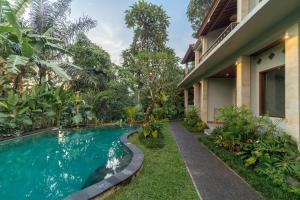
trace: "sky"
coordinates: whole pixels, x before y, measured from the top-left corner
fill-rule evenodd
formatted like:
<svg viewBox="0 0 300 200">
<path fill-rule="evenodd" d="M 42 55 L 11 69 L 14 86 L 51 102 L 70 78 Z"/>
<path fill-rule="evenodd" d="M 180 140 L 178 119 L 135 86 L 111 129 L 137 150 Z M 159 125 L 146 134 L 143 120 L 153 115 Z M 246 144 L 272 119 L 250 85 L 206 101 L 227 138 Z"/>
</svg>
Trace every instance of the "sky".
<svg viewBox="0 0 300 200">
<path fill-rule="evenodd" d="M 71 19 L 77 19 L 83 15 L 87 15 L 98 21 L 98 26 L 88 33 L 88 36 L 92 41 L 100 46 L 110 54 L 113 62 L 117 64 L 121 64 L 121 53 L 123 50 L 128 48 L 132 41 L 133 33 L 132 29 L 128 29 L 125 24 L 124 19 L 125 14 L 124 13 L 136 0 L 74 0 L 72 3 L 72 8 Z M 168 46 L 175 49 L 177 55 L 181 58 L 183 57 L 190 43 L 193 43 L 194 39 L 192 37 L 192 30 L 189 22 L 186 16 L 186 10 L 189 0 L 149 0 L 147 1 L 158 5 L 162 5 L 170 19 L 170 25 L 168 30 L 169 38 Z"/>
</svg>

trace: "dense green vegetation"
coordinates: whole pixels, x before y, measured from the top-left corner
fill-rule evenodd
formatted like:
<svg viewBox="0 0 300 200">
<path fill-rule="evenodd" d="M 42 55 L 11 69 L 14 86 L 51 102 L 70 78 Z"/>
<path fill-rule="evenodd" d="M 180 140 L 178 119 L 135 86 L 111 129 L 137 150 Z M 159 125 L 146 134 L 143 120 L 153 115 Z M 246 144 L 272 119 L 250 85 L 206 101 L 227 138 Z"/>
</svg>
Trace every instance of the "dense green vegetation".
<svg viewBox="0 0 300 200">
<path fill-rule="evenodd" d="M 234 107 L 220 108 L 218 119 L 224 122 L 223 126 L 215 129 L 211 136 L 201 138 L 201 141 L 205 144 L 224 160 L 233 168 L 237 170 L 244 178 L 266 197 L 270 199 L 300 199 L 300 178 L 299 174 L 300 160 L 300 155 L 297 146 L 290 137 L 273 123 L 269 117 L 254 117 L 249 110 L 244 107 L 240 108 Z"/>
<path fill-rule="evenodd" d="M 181 199 L 190 200 L 194 200 L 199 199 L 187 170 L 178 150 L 177 146 L 171 135 L 169 128 L 164 125 L 163 132 L 165 139 L 165 146 L 160 149 L 150 149 L 142 145 L 137 135 L 130 138 L 130 141 L 139 147 L 144 152 L 145 158 L 143 167 L 138 176 L 134 178 L 130 184 L 122 188 L 115 194 L 107 199 L 114 200 L 140 199 L 147 200 L 183 200 Z"/>
<path fill-rule="evenodd" d="M 151 148 L 162 148 L 164 145 L 164 136 L 163 131 L 164 123 L 163 121 L 153 117 L 152 115 L 149 120 L 144 124 L 143 123 L 142 129 L 139 133 L 139 138 L 142 144 L 143 143 L 146 147 Z"/>
<path fill-rule="evenodd" d="M 131 6 L 125 13 L 125 22 L 128 28 L 132 28 L 134 33 L 133 40 L 129 48 L 123 52 L 123 68 L 127 73 L 124 74 L 136 103 L 140 106 L 130 107 L 128 110 L 130 122 L 142 120 L 143 122 L 142 130 L 139 135 L 140 141 L 149 148 L 160 148 L 164 146 L 164 136 L 161 130 L 162 120 L 178 118 L 183 112 L 180 100 L 179 92 L 177 89 L 177 85 L 182 76 L 182 70 L 179 65 L 179 60 L 174 51 L 166 46 L 168 39 L 167 29 L 169 25 L 169 18 L 162 7 L 145 1 L 139 1 Z M 138 110 L 142 110 L 145 115 L 138 115 Z"/>
<path fill-rule="evenodd" d="M 202 23 L 208 11 L 212 4 L 213 0 L 190 0 L 187 10 L 187 15 L 188 19 L 191 24 L 192 30 L 193 28 L 194 32 L 193 36 L 196 37 L 196 34 Z"/>
<path fill-rule="evenodd" d="M 125 22 L 128 28 L 132 28 L 134 32 L 133 40 L 129 48 L 123 52 L 123 68 L 127 71 L 126 76 L 131 90 L 137 101 L 137 103 L 142 105 L 142 109 L 146 112 L 146 115 L 152 115 L 155 108 L 159 108 L 170 118 L 176 118 L 183 110 L 180 105 L 179 91 L 177 89 L 177 85 L 182 76 L 182 71 L 178 63 L 179 59 L 175 55 L 174 51 L 166 46 L 168 39 L 167 29 L 169 25 L 169 18 L 163 8 L 161 7 L 145 1 L 140 1 L 131 5 L 130 9 L 126 11 Z"/>
<path fill-rule="evenodd" d="M 123 61 L 122 66 L 118 66 L 111 62 L 109 54 L 100 47 L 89 40 L 85 33 L 96 26 L 97 22 L 87 16 L 82 17 L 74 22 L 68 20 L 72 0 L 58 0 L 54 1 L 46 0 L 16 0 L 12 1 L 4 0 L 0 2 L 1 11 L 0 41 L 1 45 L 0 50 L 0 136 L 6 136 L 19 135 L 27 131 L 54 126 L 62 127 L 79 126 L 124 120 L 128 120 L 129 123 L 146 122 L 155 114 L 156 118 L 176 118 L 182 114 L 179 95 L 176 89 L 177 84 L 182 75 L 182 71 L 178 63 L 178 59 L 172 49 L 165 46 L 168 39 L 167 29 L 169 25 L 169 19 L 162 7 L 142 1 L 133 4 L 125 14 L 125 22 L 128 27 L 134 29 L 133 41 L 129 49 L 123 52 Z M 22 17 L 26 9 L 30 10 L 28 20 Z"/>
<path fill-rule="evenodd" d="M 76 97 L 73 89 L 67 90 L 68 82 L 71 78 L 64 68 L 80 69 L 80 67 L 71 62 L 66 59 L 72 56 L 66 47 L 72 45 L 69 41 L 75 38 L 78 32 L 84 32 L 95 26 L 96 22 L 88 17 L 81 18 L 76 22 L 70 22 L 66 19 L 71 1 L 63 0 L 54 2 L 33 0 L 32 2 L 28 0 L 23 0 L 9 1 L 3 0 L 0 4 L 1 12 L 0 29 L 0 54 L 1 58 L 0 79 L 0 132 L 2 136 L 18 135 L 26 131 L 53 126 L 69 126 L 86 124 L 94 118 L 90 107 L 86 105 L 80 97 Z M 24 21 L 21 17 L 28 6 L 30 6 L 29 21 Z"/>
<path fill-rule="evenodd" d="M 198 114 L 198 112 L 195 108 L 193 109 L 187 113 L 184 119 L 183 126 L 184 124 L 185 128 L 191 132 L 196 132 L 203 133 L 205 129 L 207 129 L 208 128 L 206 124 L 201 120 Z"/>
</svg>

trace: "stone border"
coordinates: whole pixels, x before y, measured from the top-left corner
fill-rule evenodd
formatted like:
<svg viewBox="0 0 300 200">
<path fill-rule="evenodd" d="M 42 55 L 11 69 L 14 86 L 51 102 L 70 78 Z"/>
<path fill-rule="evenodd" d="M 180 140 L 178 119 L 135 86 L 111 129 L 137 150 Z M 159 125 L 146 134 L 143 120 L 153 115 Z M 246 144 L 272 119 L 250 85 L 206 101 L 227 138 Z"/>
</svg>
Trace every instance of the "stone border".
<svg viewBox="0 0 300 200">
<path fill-rule="evenodd" d="M 3 143 L 15 140 L 22 139 L 35 135 L 42 134 L 43 132 L 52 131 L 56 131 L 59 129 L 56 127 L 51 127 L 47 128 L 39 129 L 27 132 L 22 133 L 22 135 L 13 137 L 1 138 L 0 139 L 0 143 Z"/>
<path fill-rule="evenodd" d="M 137 133 L 137 131 L 133 131 L 128 133 L 121 136 L 120 140 L 132 153 L 133 154 L 132 159 L 129 165 L 124 169 L 120 172 L 112 176 L 86 188 L 78 192 L 72 194 L 64 199 L 65 200 L 82 200 L 99 199 L 103 199 L 111 194 L 120 187 L 121 184 L 129 182 L 138 172 L 141 168 L 143 164 L 144 159 L 144 155 L 142 151 L 128 141 L 128 137 L 136 133 Z"/>
</svg>

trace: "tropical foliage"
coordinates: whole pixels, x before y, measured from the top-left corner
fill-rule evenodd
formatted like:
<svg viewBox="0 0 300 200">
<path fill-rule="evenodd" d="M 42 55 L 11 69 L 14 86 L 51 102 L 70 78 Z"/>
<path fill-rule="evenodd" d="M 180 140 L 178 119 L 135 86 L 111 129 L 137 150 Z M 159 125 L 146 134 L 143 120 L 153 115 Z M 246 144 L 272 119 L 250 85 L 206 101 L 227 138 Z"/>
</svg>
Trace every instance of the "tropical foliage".
<svg viewBox="0 0 300 200">
<path fill-rule="evenodd" d="M 0 101 L 0 107 L 1 111 L 0 120 L 0 132 L 8 136 L 18 135 L 24 132 L 38 129 L 56 126 L 59 127 L 63 126 L 86 125 L 93 120 L 93 115 L 85 105 L 81 102 L 78 103 L 82 104 L 78 113 L 76 110 L 76 99 L 73 90 L 65 90 L 63 86 L 57 87 L 51 87 L 46 84 L 35 86 L 29 90 L 22 93 L 22 95 L 17 94 L 12 91 L 9 91 L 7 96 L 4 101 Z"/>
<path fill-rule="evenodd" d="M 179 65 L 174 51 L 166 46 L 168 39 L 167 29 L 169 25 L 169 18 L 162 7 L 145 1 L 139 1 L 133 4 L 125 13 L 125 22 L 128 28 L 132 28 L 134 33 L 132 43 L 128 49 L 123 52 L 123 62 L 120 67 L 111 62 L 110 55 L 98 45 L 89 40 L 85 33 L 96 25 L 96 21 L 86 15 L 73 22 L 69 20 L 72 0 L 58 0 L 54 1 L 46 0 L 16 0 L 12 1 L 4 0 L 1 2 L 0 39 L 0 107 L 1 133 L 18 135 L 27 131 L 55 126 L 59 127 L 82 126 L 93 123 L 111 122 L 121 120 L 125 120 L 129 123 L 145 122 L 145 125 L 156 124 L 155 120 L 172 119 L 177 118 L 182 112 L 179 93 L 177 89 L 177 85 L 182 76 L 182 70 Z M 151 131 L 151 138 L 161 138 L 159 132 Z M 25 10 L 29 10 L 28 17 L 23 17 Z"/>
<path fill-rule="evenodd" d="M 228 107 L 220 109 L 218 119 L 224 123 L 223 126 L 215 129 L 210 137 L 214 141 L 216 145 L 236 155 L 244 164 L 244 166 L 253 170 L 257 173 L 271 181 L 275 185 L 279 186 L 286 191 L 300 195 L 300 189 L 299 185 L 300 181 L 300 173 L 299 175 L 300 164 L 299 159 L 300 157 L 297 146 L 293 140 L 283 131 L 268 117 L 259 117 L 253 116 L 251 112 L 245 107 L 240 108 L 236 107 Z"/>
<path fill-rule="evenodd" d="M 154 110 L 161 110 L 160 114 L 161 114 L 163 118 L 175 118 L 183 112 L 180 108 L 180 100 L 177 85 L 182 76 L 182 71 L 178 63 L 178 59 L 175 54 L 174 51 L 166 46 L 168 39 L 167 29 L 169 25 L 169 19 L 162 7 L 145 1 L 140 1 L 134 4 L 126 12 L 125 21 L 128 28 L 133 28 L 134 34 L 132 43 L 129 49 L 125 50 L 123 53 L 123 68 L 128 72 L 123 74 L 129 85 L 137 104 L 141 104 L 145 114 L 148 115 L 152 115 Z"/>
<path fill-rule="evenodd" d="M 139 137 L 142 142 L 148 147 L 163 147 L 163 136 L 161 133 L 162 119 L 173 119 L 177 118 L 182 114 L 182 110 L 180 102 L 180 95 L 177 89 L 178 81 L 182 78 L 183 72 L 179 65 L 179 58 L 175 55 L 174 50 L 167 47 L 168 35 L 167 30 L 169 26 L 169 18 L 164 9 L 160 6 L 142 0 L 133 4 L 125 13 L 125 22 L 128 28 L 132 28 L 134 33 L 133 39 L 129 48 L 123 52 L 123 67 L 121 75 L 129 87 L 133 101 L 136 105 L 140 105 L 143 115 L 139 115 L 144 121 L 142 130 Z M 135 105 L 127 108 L 128 120 L 131 123 L 135 121 L 137 111 Z"/>
<path fill-rule="evenodd" d="M 68 68 L 68 71 L 72 74 L 73 78 L 72 85 L 78 90 L 86 90 L 90 88 L 99 91 L 106 89 L 110 76 L 110 72 L 112 65 L 109 54 L 100 47 L 90 41 L 85 34 L 79 34 L 76 39 L 75 43 L 71 46 L 70 46 L 69 50 L 73 55 L 74 60 L 74 64 L 79 65 L 77 66 L 82 66 L 82 69 L 80 70 L 72 68 Z"/>
<path fill-rule="evenodd" d="M 184 119 L 184 123 L 185 128 L 192 132 L 198 132 L 202 133 L 205 131 L 203 130 L 208 128 L 206 124 L 201 120 L 198 114 L 198 112 L 194 107 L 193 109 L 189 111 Z"/>
<path fill-rule="evenodd" d="M 146 147 L 151 148 L 162 148 L 164 145 L 163 127 L 165 126 L 163 121 L 161 120 L 156 119 L 152 116 L 150 116 L 148 120 L 143 124 L 142 129 L 139 134 L 139 138 L 140 140 Z"/>
<path fill-rule="evenodd" d="M 193 36 L 196 37 L 196 34 L 202 23 L 208 11 L 212 4 L 213 0 L 190 0 L 187 10 L 187 14 L 186 12 L 189 21 L 190 21 L 192 29 L 194 30 L 194 32 Z"/>
<path fill-rule="evenodd" d="M 66 68 L 81 70 L 81 68 L 71 61 L 73 56 L 67 49 L 74 37 L 80 33 L 88 30 L 94 26 L 96 22 L 88 17 L 81 18 L 76 22 L 68 22 L 67 17 L 70 10 L 71 0 L 65 0 L 52 1 L 42 0 L 32 0 L 34 1 L 18 0 L 12 1 L 2 0 L 0 3 L 1 10 L 0 29 L 0 75 L 0 135 L 7 137 L 14 135 L 19 135 L 27 131 L 55 126 L 59 127 L 64 126 L 85 125 L 91 122 L 95 119 L 91 106 L 87 105 L 84 100 L 77 101 L 75 97 L 75 92 L 70 86 L 71 77 L 66 70 Z M 29 8 L 30 10 L 28 19 L 22 18 L 24 11 Z"/>
</svg>

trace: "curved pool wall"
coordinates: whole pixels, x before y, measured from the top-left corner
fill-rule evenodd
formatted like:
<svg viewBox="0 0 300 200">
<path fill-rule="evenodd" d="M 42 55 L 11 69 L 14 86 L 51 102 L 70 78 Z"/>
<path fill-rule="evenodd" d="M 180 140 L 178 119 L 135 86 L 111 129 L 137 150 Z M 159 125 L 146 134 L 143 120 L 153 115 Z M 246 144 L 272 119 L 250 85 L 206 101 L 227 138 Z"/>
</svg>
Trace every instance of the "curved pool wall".
<svg viewBox="0 0 300 200">
<path fill-rule="evenodd" d="M 129 137 L 137 132 L 136 131 L 132 131 L 122 136 L 120 140 L 123 144 L 129 148 L 132 153 L 132 159 L 129 165 L 124 169 L 120 172 L 114 175 L 91 186 L 73 194 L 64 199 L 65 200 L 77 200 L 104 199 L 111 194 L 118 190 L 122 184 L 127 183 L 135 176 L 137 175 L 143 164 L 144 159 L 144 155 L 142 151 L 128 141 L 128 137 Z"/>
<path fill-rule="evenodd" d="M 132 171 L 135 158 L 135 152 L 136 148 L 127 141 L 127 136 L 136 129 L 128 127 L 123 128 L 117 127 L 110 128 L 97 128 L 74 130 L 66 130 L 62 132 L 48 130 L 48 131 L 24 137 L 2 142 L 0 144 L 0 199 L 16 199 L 20 200 L 27 199 L 33 200 L 38 199 L 52 200 L 61 199 L 69 195 L 68 199 L 73 199 L 80 194 L 88 194 L 88 199 L 98 196 L 102 191 L 95 191 L 95 187 L 106 181 L 112 187 L 113 180 L 121 180 L 120 175 L 125 175 Z M 143 156 L 138 157 L 143 161 Z M 92 196 L 91 190 L 94 192 Z"/>
</svg>

